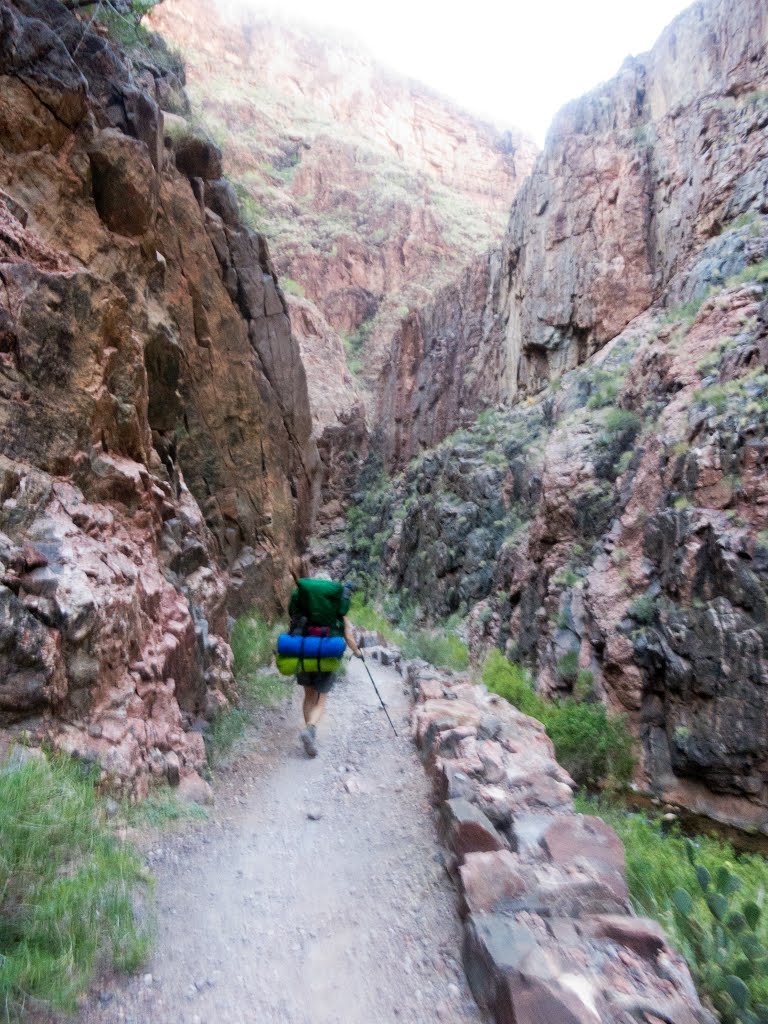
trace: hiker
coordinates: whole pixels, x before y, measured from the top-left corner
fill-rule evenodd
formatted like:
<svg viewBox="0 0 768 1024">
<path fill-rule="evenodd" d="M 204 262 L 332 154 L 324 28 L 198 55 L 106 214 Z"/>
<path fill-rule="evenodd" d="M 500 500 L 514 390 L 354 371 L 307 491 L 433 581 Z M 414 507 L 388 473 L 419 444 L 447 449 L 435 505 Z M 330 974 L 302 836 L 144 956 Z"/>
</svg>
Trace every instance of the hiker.
<svg viewBox="0 0 768 1024">
<path fill-rule="evenodd" d="M 354 636 L 352 626 L 346 614 L 349 609 L 351 587 L 320 577 L 313 579 L 299 579 L 290 601 L 291 635 L 302 637 L 343 637 L 355 657 L 363 658 Z M 303 712 L 305 727 L 299 735 L 308 757 L 315 757 L 318 751 L 316 733 L 317 725 L 324 713 L 327 696 L 336 681 L 340 659 L 318 658 L 316 667 L 313 660 L 302 656 L 297 663 L 296 682 L 304 688 Z"/>
</svg>

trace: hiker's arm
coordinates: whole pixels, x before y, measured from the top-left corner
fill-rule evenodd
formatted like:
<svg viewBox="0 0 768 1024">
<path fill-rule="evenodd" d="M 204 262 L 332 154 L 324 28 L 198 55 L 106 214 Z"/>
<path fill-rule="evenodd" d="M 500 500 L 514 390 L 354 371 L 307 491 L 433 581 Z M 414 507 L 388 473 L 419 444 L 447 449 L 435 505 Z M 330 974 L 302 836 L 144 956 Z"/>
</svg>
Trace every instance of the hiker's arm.
<svg viewBox="0 0 768 1024">
<path fill-rule="evenodd" d="M 345 615 L 343 619 L 344 625 L 344 637 L 353 654 L 358 658 L 362 658 L 363 656 L 356 642 L 352 626 L 348 618 Z"/>
</svg>

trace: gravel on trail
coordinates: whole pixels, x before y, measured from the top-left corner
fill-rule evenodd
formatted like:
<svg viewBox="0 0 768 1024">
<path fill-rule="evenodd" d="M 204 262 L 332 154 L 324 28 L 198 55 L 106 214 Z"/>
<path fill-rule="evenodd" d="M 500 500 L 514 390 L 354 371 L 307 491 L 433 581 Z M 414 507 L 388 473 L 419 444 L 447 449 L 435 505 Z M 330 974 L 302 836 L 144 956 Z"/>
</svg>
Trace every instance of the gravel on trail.
<svg viewBox="0 0 768 1024">
<path fill-rule="evenodd" d="M 327 715 L 318 728 L 319 757 L 308 760 L 299 741 L 301 693 L 297 687 L 288 702 L 262 713 L 242 752 L 216 779 L 216 805 L 208 822 L 154 837 L 146 852 L 157 881 L 158 936 L 153 961 L 136 978 L 103 980 L 88 999 L 78 1019 L 84 1024 L 478 1024 L 484 1020 L 468 991 L 460 962 L 461 931 L 455 892 L 442 866 L 427 778 L 415 752 L 407 723 L 409 704 L 402 678 L 391 669 L 370 665 L 400 735 L 395 738 L 360 662 L 353 659 L 329 698 Z"/>
</svg>

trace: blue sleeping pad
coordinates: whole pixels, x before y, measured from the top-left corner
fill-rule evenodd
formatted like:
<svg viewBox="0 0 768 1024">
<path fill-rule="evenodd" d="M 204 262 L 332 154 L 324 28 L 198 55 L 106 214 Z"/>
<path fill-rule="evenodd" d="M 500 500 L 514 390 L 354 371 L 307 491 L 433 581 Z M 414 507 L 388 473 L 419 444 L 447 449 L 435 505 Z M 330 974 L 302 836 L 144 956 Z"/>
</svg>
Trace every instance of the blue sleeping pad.
<svg viewBox="0 0 768 1024">
<path fill-rule="evenodd" d="M 278 638 L 277 653 L 284 656 L 310 660 L 342 657 L 346 647 L 346 640 L 342 637 L 327 637 L 295 636 L 288 634 L 280 634 Z"/>
</svg>

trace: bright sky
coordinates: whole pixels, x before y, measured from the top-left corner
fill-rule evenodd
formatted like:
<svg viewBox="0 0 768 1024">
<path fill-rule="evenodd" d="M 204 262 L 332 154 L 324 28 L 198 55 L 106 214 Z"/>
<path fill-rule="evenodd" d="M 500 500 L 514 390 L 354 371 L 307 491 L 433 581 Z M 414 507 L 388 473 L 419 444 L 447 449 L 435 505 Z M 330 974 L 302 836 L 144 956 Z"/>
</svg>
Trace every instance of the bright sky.
<svg viewBox="0 0 768 1024">
<path fill-rule="evenodd" d="M 380 62 L 395 70 L 419 80 L 503 127 L 516 126 L 532 136 L 541 145 L 552 117 L 561 106 L 614 75 L 627 55 L 645 52 L 672 18 L 688 5 L 689 0 L 499 0 L 450 1 L 445 0 L 241 0 L 247 5 L 358 37 Z"/>
</svg>

